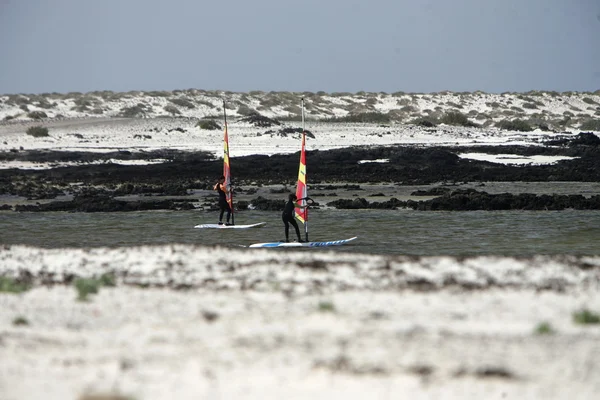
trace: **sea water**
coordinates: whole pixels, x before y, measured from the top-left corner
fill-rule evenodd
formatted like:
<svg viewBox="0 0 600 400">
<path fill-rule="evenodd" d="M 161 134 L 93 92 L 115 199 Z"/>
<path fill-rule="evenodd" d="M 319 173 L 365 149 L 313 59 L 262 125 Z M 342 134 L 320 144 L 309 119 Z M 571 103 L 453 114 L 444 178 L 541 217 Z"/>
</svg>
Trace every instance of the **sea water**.
<svg viewBox="0 0 600 400">
<path fill-rule="evenodd" d="M 436 255 L 468 256 L 481 255 L 526 256 L 541 254 L 600 255 L 600 211 L 464 211 L 438 212 L 406 210 L 349 210 L 321 209 L 310 211 L 308 234 L 310 241 L 325 241 L 359 237 L 354 241 L 344 246 L 321 249 L 310 249 L 302 251 L 339 251 L 375 254 L 417 255 L 421 256 Z M 232 246 L 236 248 L 259 242 L 279 241 L 285 238 L 280 212 L 246 211 L 235 213 L 236 224 L 268 223 L 263 227 L 248 229 L 194 229 L 197 224 L 217 222 L 218 212 L 193 211 L 157 211 L 114 213 L 32 213 L 0 212 L 0 243 L 52 248 L 76 247 L 80 248 L 149 245 L 179 243 L 184 244 Z M 293 227 L 290 232 L 290 239 L 296 240 Z M 303 240 L 305 229 L 300 225 Z M 287 251 L 282 249 L 274 249 L 270 251 Z"/>
</svg>

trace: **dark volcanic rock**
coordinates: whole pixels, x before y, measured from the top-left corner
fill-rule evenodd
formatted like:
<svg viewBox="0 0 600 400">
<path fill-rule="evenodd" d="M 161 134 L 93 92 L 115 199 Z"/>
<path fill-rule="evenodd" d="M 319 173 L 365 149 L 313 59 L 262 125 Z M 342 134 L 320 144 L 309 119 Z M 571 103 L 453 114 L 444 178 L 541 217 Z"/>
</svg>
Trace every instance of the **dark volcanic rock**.
<svg viewBox="0 0 600 400">
<path fill-rule="evenodd" d="M 58 211 L 81 212 L 116 212 L 131 211 L 154 210 L 166 209 L 171 210 L 193 209 L 195 207 L 190 203 L 198 200 L 196 199 L 177 199 L 163 200 L 125 201 L 117 200 L 105 194 L 84 194 L 76 196 L 72 201 L 59 201 L 42 204 L 30 205 L 15 205 L 15 211 Z"/>
<path fill-rule="evenodd" d="M 0 194 L 9 194 L 24 197 L 30 200 L 53 199 L 64 194 L 64 190 L 54 185 L 45 183 L 41 181 L 32 180 L 21 184 L 12 184 L 4 185 L 0 184 Z"/>
<path fill-rule="evenodd" d="M 327 203 L 327 206 L 334 207 L 341 209 L 391 209 L 404 208 L 408 206 L 407 202 L 401 201 L 395 198 L 391 198 L 390 200 L 382 202 L 370 202 L 363 198 L 357 198 L 353 199 L 343 199 L 337 200 Z"/>
<path fill-rule="evenodd" d="M 369 208 L 378 209 L 393 209 L 402 208 L 406 207 L 407 203 L 403 201 L 401 201 L 395 198 L 391 198 L 390 200 L 382 202 L 375 202 L 371 203 Z"/>
<path fill-rule="evenodd" d="M 327 203 L 327 206 L 335 207 L 339 209 L 362 209 L 369 208 L 369 203 L 366 199 L 362 198 L 357 198 L 353 199 L 341 199 L 337 200 Z"/>
<path fill-rule="evenodd" d="M 115 196 L 149 194 L 176 196 L 188 195 L 188 189 L 196 188 L 199 185 L 194 185 L 190 183 L 178 182 L 180 183 L 167 184 L 161 185 L 163 184 L 150 185 L 127 183 L 121 185 L 114 190 L 113 195 Z"/>
<path fill-rule="evenodd" d="M 600 138 L 594 134 L 590 132 L 581 132 L 578 136 L 569 143 L 570 146 L 576 146 L 580 145 L 589 146 L 593 146 L 595 147 L 600 146 Z"/>
<path fill-rule="evenodd" d="M 600 209 L 600 196 L 594 196 L 588 199 L 581 195 L 548 195 L 522 194 L 515 195 L 508 193 L 491 195 L 485 192 L 479 192 L 473 189 L 457 190 L 437 198 L 425 201 L 416 201 L 410 200 L 406 202 L 393 198 L 385 202 L 374 202 L 370 203 L 364 198 L 351 199 L 342 199 L 327 203 L 327 205 L 341 209 L 393 209 L 405 207 L 423 211 L 461 211 L 484 210 L 490 211 L 499 210 L 553 210 L 576 209 L 591 209 L 596 210 Z"/>
<path fill-rule="evenodd" d="M 594 196 L 590 198 L 586 198 L 581 195 L 546 195 L 522 194 L 516 195 L 507 193 L 492 195 L 485 192 L 479 192 L 472 189 L 466 190 L 458 190 L 434 199 L 422 202 L 418 202 L 416 206 L 413 203 L 413 208 L 421 210 L 441 210 L 456 211 L 479 210 L 563 210 L 568 208 L 579 209 L 600 209 L 600 196 Z"/>
<path fill-rule="evenodd" d="M 250 203 L 254 209 L 265 211 L 272 211 L 270 210 L 283 211 L 285 204 L 286 200 L 272 200 L 266 199 L 260 196 L 257 198 L 252 200 Z"/>
<path fill-rule="evenodd" d="M 324 151 L 310 150 L 307 155 L 309 181 L 313 188 L 323 190 L 344 189 L 358 192 L 360 183 L 393 183 L 399 185 L 497 181 L 541 182 L 548 181 L 600 182 L 600 147 L 596 135 L 584 133 L 574 137 L 565 146 L 515 146 L 429 147 L 421 148 L 406 146 L 371 147 L 363 146 Z M 20 207 L 20 210 L 32 209 L 97 210 L 118 210 L 189 207 L 181 203 L 161 203 L 152 199 L 142 202 L 115 200 L 115 196 L 128 195 L 149 196 L 164 195 L 186 196 L 193 190 L 210 190 L 216 179 L 223 171 L 222 161 L 205 152 L 116 152 L 109 156 L 134 159 L 161 158 L 169 161 L 159 164 L 140 165 L 98 164 L 83 164 L 93 160 L 101 160 L 106 154 L 75 152 L 70 153 L 46 151 L 30 152 L 21 151 L 14 153 L 1 153 L 6 160 L 68 161 L 81 160 L 82 165 L 39 170 L 0 170 L 0 194 L 19 195 L 31 199 L 50 199 L 62 194 L 87 195 L 89 200 L 75 199 L 71 202 L 58 202 L 34 206 Z M 553 197 L 549 200 L 529 196 L 495 195 L 453 192 L 446 193 L 440 188 L 427 192 L 416 192 L 412 194 L 441 196 L 434 203 L 392 201 L 380 203 L 370 203 L 365 200 L 342 200 L 332 205 L 341 208 L 384 208 L 407 207 L 422 209 L 529 209 L 596 208 L 594 201 L 589 199 Z M 287 185 L 295 186 L 298 169 L 299 152 L 292 154 L 260 155 L 237 157 L 233 160 L 233 186 Z M 536 165 L 516 166 L 460 158 L 458 154 L 467 152 L 482 152 L 490 154 L 545 155 L 576 157 L 551 165 Z M 263 210 L 282 210 L 285 199 L 284 195 L 281 200 L 271 202 L 265 199 L 246 205 Z M 359 163 L 360 160 L 388 159 L 388 163 Z M 348 184 L 329 185 L 329 182 L 352 182 Z M 88 191 L 95 186 L 103 190 Z"/>
<path fill-rule="evenodd" d="M 25 150 L 14 152 L 0 152 L 0 160 L 7 161 L 26 161 L 36 163 L 68 162 L 83 163 L 88 163 L 102 161 L 107 162 L 114 159 L 119 160 L 146 160 L 163 159 L 169 161 L 204 160 L 211 160 L 215 159 L 214 155 L 208 152 L 201 151 L 197 152 L 186 152 L 178 150 L 162 149 L 147 151 L 140 150 L 134 151 L 122 150 L 104 153 L 98 153 L 83 151 L 63 151 L 41 150 Z"/>
<path fill-rule="evenodd" d="M 552 146 L 591 146 L 596 147 L 600 146 L 600 138 L 593 133 L 589 132 L 580 132 L 576 137 L 572 138 L 565 138 L 547 141 L 544 144 Z"/>
<path fill-rule="evenodd" d="M 439 187 L 435 187 L 428 190 L 418 190 L 411 193 L 412 196 L 440 196 L 446 194 L 452 190 L 448 188 Z"/>
</svg>

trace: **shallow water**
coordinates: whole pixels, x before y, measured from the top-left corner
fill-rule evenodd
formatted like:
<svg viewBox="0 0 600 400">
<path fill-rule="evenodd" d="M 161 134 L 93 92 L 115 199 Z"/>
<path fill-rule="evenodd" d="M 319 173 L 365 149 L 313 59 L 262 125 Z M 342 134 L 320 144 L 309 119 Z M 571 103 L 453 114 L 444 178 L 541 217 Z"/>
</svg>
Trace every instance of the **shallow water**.
<svg viewBox="0 0 600 400">
<path fill-rule="evenodd" d="M 418 255 L 500 255 L 523 256 L 541 254 L 597 255 L 600 241 L 600 211 L 522 211 L 422 212 L 410 210 L 323 210 L 311 210 L 309 225 L 309 238 L 314 241 L 343 239 L 358 236 L 357 240 L 345 246 L 328 248 L 332 250 L 379 254 Z M 128 246 L 175 243 L 209 245 L 246 246 L 252 243 L 282 240 L 284 236 L 279 212 L 247 211 L 237 213 L 235 219 L 238 224 L 268 222 L 264 227 L 241 230 L 193 229 L 196 224 L 216 222 L 217 214 L 197 211 L 152 211 L 121 213 L 26 213 L 0 212 L 0 244 L 23 244 L 48 248 L 75 247 Z"/>
</svg>

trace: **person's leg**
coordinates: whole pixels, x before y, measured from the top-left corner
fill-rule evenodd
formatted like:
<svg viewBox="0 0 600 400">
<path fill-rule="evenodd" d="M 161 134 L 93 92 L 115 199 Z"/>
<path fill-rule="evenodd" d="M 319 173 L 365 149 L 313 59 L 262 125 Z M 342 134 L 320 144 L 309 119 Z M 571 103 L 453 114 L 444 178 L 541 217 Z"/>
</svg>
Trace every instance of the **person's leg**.
<svg viewBox="0 0 600 400">
<path fill-rule="evenodd" d="M 295 219 L 293 217 L 290 221 L 294 228 L 296 232 L 297 238 L 298 236 L 298 241 L 301 242 L 302 240 L 300 234 L 299 228 L 297 223 Z"/>
<path fill-rule="evenodd" d="M 284 216 L 283 215 L 282 219 L 284 223 L 285 229 L 285 236 L 286 242 L 289 242 L 289 226 L 288 219 Z"/>
<path fill-rule="evenodd" d="M 231 212 L 231 208 L 229 204 L 230 203 L 226 203 L 226 208 L 227 214 L 226 219 L 228 225 L 230 222 Z"/>
<path fill-rule="evenodd" d="M 221 203 L 220 205 L 220 209 L 219 220 L 219 224 L 222 224 L 223 214 L 224 216 L 225 208 Z"/>
</svg>

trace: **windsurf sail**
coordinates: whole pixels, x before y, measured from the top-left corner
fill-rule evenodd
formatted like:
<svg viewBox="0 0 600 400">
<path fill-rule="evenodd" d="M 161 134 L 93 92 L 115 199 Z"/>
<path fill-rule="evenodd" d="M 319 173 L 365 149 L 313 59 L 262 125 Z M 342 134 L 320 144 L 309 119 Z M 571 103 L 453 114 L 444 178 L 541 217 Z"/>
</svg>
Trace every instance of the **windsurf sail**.
<svg viewBox="0 0 600 400">
<path fill-rule="evenodd" d="M 241 229 L 257 227 L 265 225 L 267 222 L 261 222 L 243 225 L 235 225 L 234 212 L 233 188 L 232 184 L 230 162 L 228 128 L 226 110 L 226 103 L 223 99 L 224 130 L 223 149 L 223 169 L 224 185 L 226 189 L 226 199 L 231 211 L 231 225 L 207 224 L 199 224 L 194 226 L 194 228 L 205 228 L 228 229 Z"/>
<path fill-rule="evenodd" d="M 306 206 L 307 204 L 307 186 L 306 163 L 306 150 L 305 146 L 306 142 L 306 134 L 304 124 L 304 99 L 302 99 L 302 141 L 297 185 L 296 194 L 299 204 Z M 295 217 L 304 224 L 305 236 L 305 240 L 308 241 L 308 208 L 295 208 Z"/>
<path fill-rule="evenodd" d="M 231 184 L 231 176 L 229 154 L 229 149 L 228 130 L 226 112 L 226 106 L 225 101 L 223 101 L 224 123 L 224 150 L 223 159 L 224 163 L 223 168 L 223 175 L 225 178 L 224 184 L 227 189 L 226 198 L 228 204 L 231 210 L 231 218 L 233 224 L 234 222 L 234 215 L 233 198 L 233 194 Z"/>
</svg>

